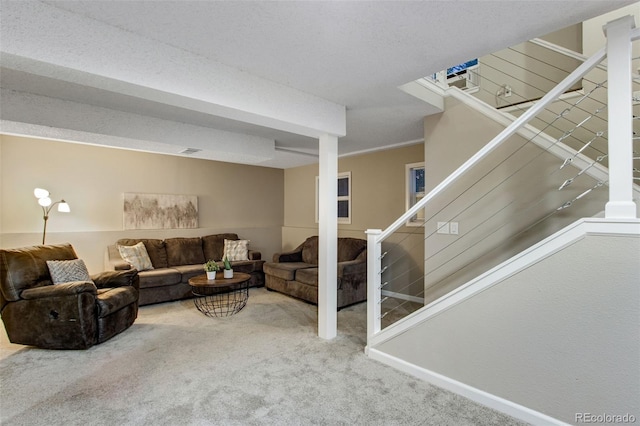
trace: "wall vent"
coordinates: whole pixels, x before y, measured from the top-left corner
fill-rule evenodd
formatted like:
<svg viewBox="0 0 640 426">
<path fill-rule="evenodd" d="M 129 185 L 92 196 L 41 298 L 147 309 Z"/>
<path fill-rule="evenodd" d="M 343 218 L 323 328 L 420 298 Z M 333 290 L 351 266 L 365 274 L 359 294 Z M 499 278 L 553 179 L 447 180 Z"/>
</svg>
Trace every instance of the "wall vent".
<svg viewBox="0 0 640 426">
<path fill-rule="evenodd" d="M 191 148 L 187 148 L 183 150 L 179 152 L 179 153 L 187 155 L 191 155 L 198 152 L 202 151 L 201 149 Z"/>
</svg>

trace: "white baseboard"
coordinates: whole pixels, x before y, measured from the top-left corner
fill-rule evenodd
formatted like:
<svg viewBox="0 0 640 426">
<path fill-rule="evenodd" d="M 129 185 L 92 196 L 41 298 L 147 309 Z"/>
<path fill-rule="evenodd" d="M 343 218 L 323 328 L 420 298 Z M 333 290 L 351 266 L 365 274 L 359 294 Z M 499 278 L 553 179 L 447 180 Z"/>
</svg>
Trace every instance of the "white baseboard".
<svg viewBox="0 0 640 426">
<path fill-rule="evenodd" d="M 533 425 L 567 425 L 569 424 L 505 399 L 470 386 L 458 381 L 410 363 L 382 352 L 376 349 L 367 347 L 365 350 L 369 357 L 441 388 L 448 390 L 473 401 L 505 414 Z"/>
</svg>

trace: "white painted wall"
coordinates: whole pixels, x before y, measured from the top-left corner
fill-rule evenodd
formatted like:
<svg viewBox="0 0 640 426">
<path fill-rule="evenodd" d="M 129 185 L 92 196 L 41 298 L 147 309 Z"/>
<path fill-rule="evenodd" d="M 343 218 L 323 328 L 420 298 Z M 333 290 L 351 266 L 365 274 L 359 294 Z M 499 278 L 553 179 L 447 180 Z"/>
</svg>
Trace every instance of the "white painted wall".
<svg viewBox="0 0 640 426">
<path fill-rule="evenodd" d="M 640 420 L 640 318 L 637 313 L 640 302 L 640 266 L 638 261 L 640 238 L 637 233 L 633 236 L 590 235 L 576 241 L 551 257 L 547 257 L 493 286 L 423 322 L 377 347 L 384 354 L 490 394 L 568 423 L 576 423 L 576 413 L 623 415 L 628 413 Z"/>
</svg>

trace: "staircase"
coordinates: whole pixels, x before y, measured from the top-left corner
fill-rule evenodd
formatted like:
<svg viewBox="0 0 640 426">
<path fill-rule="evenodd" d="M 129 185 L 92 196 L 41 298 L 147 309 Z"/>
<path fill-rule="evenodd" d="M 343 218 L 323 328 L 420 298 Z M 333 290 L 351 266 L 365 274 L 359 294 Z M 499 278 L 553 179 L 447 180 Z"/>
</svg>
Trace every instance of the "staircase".
<svg viewBox="0 0 640 426">
<path fill-rule="evenodd" d="M 637 121 L 632 109 L 631 41 L 640 38 L 631 18 L 626 17 L 607 24 L 608 46 L 589 58 L 571 58 L 582 62 L 538 100 L 532 100 L 533 90 L 523 82 L 498 85 L 485 91 L 495 93 L 495 105 L 490 105 L 482 88 L 488 77 L 479 74 L 459 87 L 431 87 L 445 82 L 441 75 L 422 86 L 446 96 L 443 116 L 426 118 L 432 138 L 454 139 L 460 166 L 455 170 L 437 170 L 443 179 L 386 230 L 368 230 L 368 356 L 379 360 L 534 424 L 560 424 L 576 421 L 579 412 L 639 412 L 640 390 L 636 379 L 621 375 L 620 370 L 640 368 L 640 347 L 637 341 L 640 270 L 640 225 L 634 200 L 640 199 L 640 190 L 633 182 L 640 146 L 632 141 L 633 126 Z M 462 118 L 479 124 L 471 133 L 479 133 L 490 116 L 498 134 L 474 153 L 476 138 L 457 129 L 439 136 L 440 123 Z M 408 220 L 424 211 L 424 223 L 412 232 L 398 232 Z M 443 155 L 426 145 L 427 170 L 438 169 L 438 164 L 429 165 L 428 159 Z M 509 113 L 496 111 L 508 92 L 510 100 Z M 460 224 L 458 236 L 441 233 L 452 223 Z M 627 349 L 627 355 L 610 354 L 615 346 Z M 598 341 L 586 355 L 590 339 Z M 606 306 L 616 306 L 616 313 L 607 312 Z M 497 129 L 496 122 L 504 123 L 507 128 Z"/>
</svg>

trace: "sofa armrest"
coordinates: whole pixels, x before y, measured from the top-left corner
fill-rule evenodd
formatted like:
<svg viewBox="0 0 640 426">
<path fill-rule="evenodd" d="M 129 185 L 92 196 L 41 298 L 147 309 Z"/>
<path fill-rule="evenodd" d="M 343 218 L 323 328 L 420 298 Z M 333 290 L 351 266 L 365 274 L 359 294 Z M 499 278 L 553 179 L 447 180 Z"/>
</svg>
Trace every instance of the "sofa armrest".
<svg viewBox="0 0 640 426">
<path fill-rule="evenodd" d="M 248 259 L 251 260 L 261 260 L 261 253 L 260 251 L 248 250 Z"/>
<path fill-rule="evenodd" d="M 338 262 L 338 268 L 337 273 L 338 277 L 341 277 L 349 275 L 362 274 L 366 277 L 367 269 L 367 265 L 366 261 L 358 260 L 351 260 L 351 261 Z"/>
<path fill-rule="evenodd" d="M 85 292 L 93 294 L 97 294 L 96 287 L 94 284 L 88 281 L 76 281 L 78 282 L 73 282 L 58 284 L 26 289 L 21 293 L 21 298 L 27 300 L 41 299 L 48 298 L 57 297 L 74 296 Z"/>
<path fill-rule="evenodd" d="M 296 262 L 302 262 L 302 250 L 297 251 L 293 251 L 280 253 L 275 253 L 273 256 L 273 263 Z"/>
<path fill-rule="evenodd" d="M 139 290 L 139 280 L 138 271 L 135 269 L 131 269 L 127 270 L 107 271 L 92 275 L 91 277 L 97 288 L 111 288 L 125 286 L 131 286 Z"/>
<path fill-rule="evenodd" d="M 132 266 L 128 263 L 124 261 L 117 261 L 115 262 L 111 262 L 111 267 L 116 271 L 122 271 L 133 270 Z"/>
</svg>

